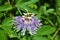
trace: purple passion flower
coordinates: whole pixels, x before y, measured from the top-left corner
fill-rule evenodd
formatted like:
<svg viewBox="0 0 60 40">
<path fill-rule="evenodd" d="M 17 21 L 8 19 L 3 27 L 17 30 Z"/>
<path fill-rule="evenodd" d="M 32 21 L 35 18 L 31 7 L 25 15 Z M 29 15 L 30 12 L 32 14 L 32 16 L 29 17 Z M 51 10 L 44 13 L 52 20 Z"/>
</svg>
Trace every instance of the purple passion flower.
<svg viewBox="0 0 60 40">
<path fill-rule="evenodd" d="M 28 31 L 31 35 L 36 34 L 37 27 L 38 28 L 43 24 L 39 22 L 41 21 L 37 19 L 34 15 L 35 14 L 28 13 L 24 13 L 24 15 L 20 16 L 18 16 L 14 17 L 14 22 L 13 20 L 14 24 L 14 29 L 15 27 L 17 32 L 19 32 L 21 29 L 21 35 L 24 36 L 26 31 L 27 29 Z"/>
</svg>

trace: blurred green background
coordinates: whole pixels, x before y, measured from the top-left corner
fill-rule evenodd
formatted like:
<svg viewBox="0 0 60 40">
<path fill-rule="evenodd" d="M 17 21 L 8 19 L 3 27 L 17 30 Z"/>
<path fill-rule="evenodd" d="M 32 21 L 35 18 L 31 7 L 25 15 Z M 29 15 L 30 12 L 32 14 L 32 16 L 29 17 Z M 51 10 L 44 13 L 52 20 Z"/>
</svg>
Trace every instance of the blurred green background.
<svg viewBox="0 0 60 40">
<path fill-rule="evenodd" d="M 60 40 L 60 0 L 0 0 L 0 40 Z M 21 36 L 19 31 L 19 33 L 16 33 L 14 29 L 12 29 L 13 25 L 13 21 L 12 23 L 13 17 L 17 16 L 21 16 L 22 15 L 18 12 L 21 11 L 19 12 L 24 13 L 28 12 L 24 9 L 27 9 L 29 13 L 33 13 L 36 14 L 37 18 L 42 20 L 42 22 L 40 22 L 44 25 L 40 26 L 43 28 L 39 28 L 37 32 L 36 31 L 37 34 L 30 36 L 32 35 L 28 35 L 26 34 L 25 36 Z"/>
</svg>

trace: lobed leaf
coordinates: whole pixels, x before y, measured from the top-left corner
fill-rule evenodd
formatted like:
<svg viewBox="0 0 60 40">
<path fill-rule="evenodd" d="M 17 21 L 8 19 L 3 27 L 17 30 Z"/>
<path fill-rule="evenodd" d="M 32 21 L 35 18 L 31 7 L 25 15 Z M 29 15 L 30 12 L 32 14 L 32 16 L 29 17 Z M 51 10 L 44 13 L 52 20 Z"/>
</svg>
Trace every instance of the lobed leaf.
<svg viewBox="0 0 60 40">
<path fill-rule="evenodd" d="M 15 37 L 16 37 L 11 28 L 13 24 L 12 18 L 10 17 L 7 18 L 3 21 L 1 25 L 3 26 L 1 28 L 8 34 L 10 38 Z"/>
<path fill-rule="evenodd" d="M 52 27 L 48 25 L 44 25 L 43 27 L 38 30 L 37 31 L 37 35 L 48 35 L 53 33 L 57 30 L 56 29 L 55 27 Z"/>
</svg>

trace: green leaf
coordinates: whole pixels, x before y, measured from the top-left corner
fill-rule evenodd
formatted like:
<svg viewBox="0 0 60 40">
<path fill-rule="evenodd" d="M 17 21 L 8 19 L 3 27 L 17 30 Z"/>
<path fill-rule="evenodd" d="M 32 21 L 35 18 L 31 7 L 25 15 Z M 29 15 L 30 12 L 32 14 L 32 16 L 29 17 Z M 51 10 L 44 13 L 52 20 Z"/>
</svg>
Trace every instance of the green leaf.
<svg viewBox="0 0 60 40">
<path fill-rule="evenodd" d="M 4 5 L 0 6 L 0 11 L 7 11 L 12 9 L 12 6 L 7 4 L 8 5 Z"/>
<path fill-rule="evenodd" d="M 6 27 L 14 25 L 13 24 L 12 19 L 13 18 L 9 17 L 3 20 L 5 21 L 2 22 L 2 26 Z"/>
<path fill-rule="evenodd" d="M 8 17 L 9 18 L 4 19 L 1 25 L 3 26 L 1 27 L 5 30 L 10 30 L 7 28 L 11 28 L 12 24 L 13 26 L 12 18 Z"/>
<path fill-rule="evenodd" d="M 47 15 L 46 8 L 47 10 L 46 6 L 43 6 L 43 9 L 42 9 L 45 15 L 46 13 Z"/>
<path fill-rule="evenodd" d="M 7 37 L 5 33 L 3 32 L 5 31 L 0 30 L 0 40 L 7 40 Z"/>
<path fill-rule="evenodd" d="M 16 5 L 22 4 L 27 5 L 33 4 L 39 1 L 40 0 L 30 0 L 26 1 L 28 0 L 22 1 L 24 0 L 18 0 L 17 2 L 16 0 Z"/>
<path fill-rule="evenodd" d="M 58 16 L 57 15 L 57 20 L 60 25 L 60 17 Z"/>
<path fill-rule="evenodd" d="M 34 35 L 33 40 L 49 40 L 47 37 L 35 36 Z"/>
<path fill-rule="evenodd" d="M 28 5 L 31 4 L 38 2 L 40 0 L 31 0 L 29 1 L 24 3 L 24 5 Z"/>
<path fill-rule="evenodd" d="M 2 23 L 2 27 L 1 28 L 7 33 L 10 38 L 16 37 L 16 36 L 12 30 L 11 28 L 13 24 L 12 18 L 10 17 L 6 18 Z"/>
<path fill-rule="evenodd" d="M 48 39 L 51 39 L 52 37 L 52 35 L 47 35 Z"/>
<path fill-rule="evenodd" d="M 37 5 L 35 4 L 32 4 L 28 5 L 30 8 L 37 9 Z"/>
<path fill-rule="evenodd" d="M 60 0 L 56 0 L 56 12 L 59 12 L 60 14 Z"/>
<path fill-rule="evenodd" d="M 37 30 L 37 35 L 48 35 L 53 33 L 57 30 L 56 29 L 55 27 L 52 27 L 48 25 L 43 25 L 45 26 L 41 26 L 43 27 Z"/>
<path fill-rule="evenodd" d="M 47 13 L 53 13 L 54 9 L 49 9 L 48 8 Z"/>
<path fill-rule="evenodd" d="M 47 15 L 46 8 L 46 6 L 40 6 L 39 10 L 40 12 L 41 13 L 45 13 L 43 14 Z"/>
</svg>

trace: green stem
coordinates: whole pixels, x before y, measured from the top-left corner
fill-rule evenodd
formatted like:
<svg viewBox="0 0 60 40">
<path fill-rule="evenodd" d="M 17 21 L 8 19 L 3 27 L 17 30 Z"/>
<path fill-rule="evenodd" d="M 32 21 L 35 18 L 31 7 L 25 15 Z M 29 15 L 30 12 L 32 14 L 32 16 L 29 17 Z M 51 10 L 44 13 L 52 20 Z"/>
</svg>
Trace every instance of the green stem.
<svg viewBox="0 0 60 40">
<path fill-rule="evenodd" d="M 59 27 L 58 29 L 52 37 L 51 40 L 55 40 L 54 39 L 60 29 Z"/>
</svg>

